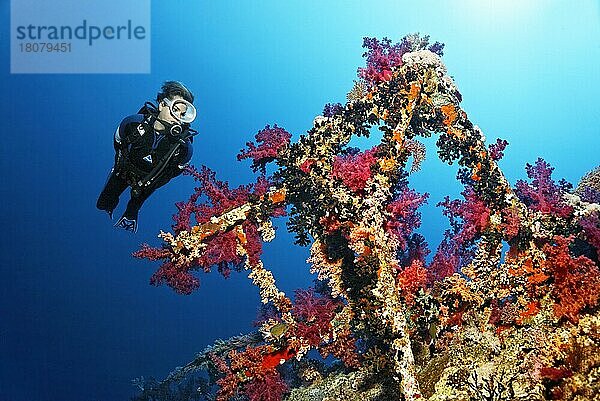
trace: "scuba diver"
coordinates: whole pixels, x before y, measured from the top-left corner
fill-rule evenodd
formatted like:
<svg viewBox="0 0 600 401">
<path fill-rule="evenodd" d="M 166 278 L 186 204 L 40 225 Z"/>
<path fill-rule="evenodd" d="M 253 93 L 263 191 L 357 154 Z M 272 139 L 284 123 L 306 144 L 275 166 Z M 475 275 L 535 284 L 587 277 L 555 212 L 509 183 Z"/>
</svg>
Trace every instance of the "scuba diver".
<svg viewBox="0 0 600 401">
<path fill-rule="evenodd" d="M 138 213 L 145 200 L 158 188 L 166 184 L 173 178 L 180 175 L 191 159 L 193 149 L 191 143 L 197 132 L 189 126 L 196 116 L 196 110 L 193 105 L 194 95 L 179 81 L 165 81 L 157 95 L 158 107 L 148 101 L 135 115 L 129 116 L 122 120 L 114 135 L 115 162 L 104 187 L 97 201 L 97 208 L 107 212 L 111 219 L 114 210 L 119 202 L 119 197 L 127 187 L 131 187 L 130 198 L 125 211 L 115 226 L 136 233 L 138 226 Z"/>
</svg>

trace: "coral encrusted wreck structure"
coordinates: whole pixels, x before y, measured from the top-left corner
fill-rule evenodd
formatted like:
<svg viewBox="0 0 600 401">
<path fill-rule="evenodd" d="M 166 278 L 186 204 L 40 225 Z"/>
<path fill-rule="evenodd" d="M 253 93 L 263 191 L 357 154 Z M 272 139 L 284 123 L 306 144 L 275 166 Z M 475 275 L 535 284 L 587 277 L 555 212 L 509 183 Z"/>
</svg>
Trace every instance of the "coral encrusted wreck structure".
<svg viewBox="0 0 600 401">
<path fill-rule="evenodd" d="M 245 270 L 259 289 L 264 311 L 258 331 L 213 344 L 162 381 L 137 381 L 141 391 L 136 400 L 248 400 L 252 401 L 431 400 L 600 400 L 600 280 L 598 257 L 600 250 L 600 188 L 597 171 L 590 173 L 575 191 L 564 181 L 554 182 L 551 167 L 541 159 L 525 167 L 529 180 L 510 185 L 496 164 L 508 144 L 500 139 L 486 146 L 484 135 L 461 108 L 461 95 L 441 60 L 443 45 L 427 43 L 429 38 L 411 34 L 395 45 L 390 40 L 364 39 L 366 63 L 345 104 L 327 105 L 310 130 L 293 144 L 284 128 L 266 126 L 237 158 L 252 160 L 252 169 L 261 173 L 255 184 L 231 189 L 206 168 L 187 170 L 199 183 L 189 201 L 180 203 L 172 233 L 160 232 L 164 244 L 157 249 L 146 245 L 134 255 L 163 262 L 151 280 L 155 284 L 165 283 L 181 294 L 188 294 L 198 287 L 195 270 L 209 271 L 215 265 L 223 275 Z M 413 231 L 421 225 L 418 209 L 428 197 L 409 188 L 407 178 L 425 157 L 424 145 L 417 138 L 437 135 L 438 155 L 443 162 L 459 164 L 458 178 L 464 186 L 463 199 L 440 202 L 451 226 L 430 263 L 425 239 Z M 287 214 L 298 245 L 310 245 L 310 269 L 319 276 L 314 289 L 298 290 L 293 298 L 278 289 L 274 275 L 260 260 L 262 244 L 275 237 L 271 219 Z M 373 126 L 382 131 L 381 143 L 365 151 L 347 146 L 353 136 L 368 136 Z M 266 175 L 266 163 L 275 163 L 274 174 Z"/>
</svg>

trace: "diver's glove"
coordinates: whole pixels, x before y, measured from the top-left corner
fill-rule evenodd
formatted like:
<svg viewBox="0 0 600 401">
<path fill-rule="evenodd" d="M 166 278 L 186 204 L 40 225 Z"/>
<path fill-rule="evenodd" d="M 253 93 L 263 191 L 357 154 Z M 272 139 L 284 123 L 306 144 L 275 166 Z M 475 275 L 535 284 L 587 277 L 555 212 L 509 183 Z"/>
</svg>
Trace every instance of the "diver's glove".
<svg viewBox="0 0 600 401">
<path fill-rule="evenodd" d="M 130 219 L 124 216 L 122 216 L 117 222 L 114 226 L 119 227 L 131 232 L 136 233 L 138 228 L 137 219 Z"/>
</svg>

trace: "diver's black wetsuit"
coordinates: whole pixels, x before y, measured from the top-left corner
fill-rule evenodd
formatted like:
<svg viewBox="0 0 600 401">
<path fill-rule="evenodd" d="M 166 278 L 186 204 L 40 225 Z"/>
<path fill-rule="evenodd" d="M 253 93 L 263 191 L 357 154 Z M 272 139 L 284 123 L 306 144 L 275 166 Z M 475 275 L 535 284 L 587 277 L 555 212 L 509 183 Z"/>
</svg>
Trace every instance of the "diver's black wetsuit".
<svg viewBox="0 0 600 401">
<path fill-rule="evenodd" d="M 138 213 L 144 201 L 158 188 L 180 174 L 191 159 L 193 149 L 189 138 L 185 139 L 165 166 L 164 170 L 146 187 L 137 184 L 148 175 L 179 140 L 179 138 L 164 131 L 158 131 L 153 127 L 154 119 L 141 114 L 136 114 L 123 119 L 116 131 L 114 136 L 115 164 L 104 187 L 97 201 L 97 208 L 108 212 L 111 216 L 119 201 L 119 197 L 127 187 L 131 186 L 131 196 L 123 216 L 129 220 L 134 221 L 137 228 L 137 219 Z"/>
</svg>

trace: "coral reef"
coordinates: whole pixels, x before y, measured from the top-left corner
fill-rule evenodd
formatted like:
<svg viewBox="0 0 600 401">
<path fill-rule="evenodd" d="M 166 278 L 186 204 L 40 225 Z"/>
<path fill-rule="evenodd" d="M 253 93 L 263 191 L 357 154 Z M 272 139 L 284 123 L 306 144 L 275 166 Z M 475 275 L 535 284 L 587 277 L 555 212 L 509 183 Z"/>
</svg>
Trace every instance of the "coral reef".
<svg viewBox="0 0 600 401">
<path fill-rule="evenodd" d="M 209 271 L 214 265 L 226 277 L 232 270 L 249 272 L 249 277 L 259 289 L 264 309 L 257 333 L 219 342 L 162 381 L 137 381 L 142 392 L 136 400 L 197 399 L 268 401 L 414 400 L 427 399 L 431 401 L 600 400 L 600 273 L 597 261 L 600 250 L 600 212 L 597 171 L 587 175 L 575 192 L 569 183 L 552 180 L 553 168 L 541 158 L 525 168 L 529 180 L 520 180 L 512 188 L 497 165 L 508 143 L 500 139 L 486 147 L 484 133 L 472 123 L 460 105 L 462 97 L 441 60 L 443 45 L 415 34 L 395 44 L 388 39 L 365 38 L 366 66 L 362 68 L 345 105 L 329 103 L 308 132 L 295 142 L 284 128 L 266 126 L 237 158 L 252 158 L 252 169 L 261 173 L 255 184 L 232 189 L 207 168 L 187 170 L 200 184 L 187 202 L 179 203 L 172 233 L 160 232 L 163 243 L 159 249 L 144 245 L 134 256 L 163 261 L 151 283 L 168 285 L 181 294 L 189 294 L 199 286 L 195 270 Z M 409 188 L 407 177 L 418 168 L 425 156 L 424 146 L 415 138 L 437 135 L 438 155 L 443 162 L 459 164 L 457 178 L 465 187 L 460 201 L 447 198 L 440 203 L 451 224 L 430 263 L 425 259 L 430 251 L 424 238 L 414 231 L 421 225 L 419 208 L 429 197 Z M 314 289 L 298 290 L 292 299 L 278 289 L 273 275 L 260 259 L 263 244 L 275 237 L 271 220 L 288 212 L 288 229 L 295 233 L 297 245 L 311 245 L 311 272 L 318 274 Z M 353 136 L 369 136 L 372 126 L 382 131 L 381 143 L 363 152 L 348 145 Z M 200 384 L 195 394 L 190 393 L 185 380 Z M 276 163 L 274 174 L 266 176 L 266 163 Z M 169 398 L 181 386 L 180 398 Z M 205 370 L 209 376 L 194 376 Z"/>
<path fill-rule="evenodd" d="M 600 165 L 592 171 L 586 174 L 580 181 L 574 193 L 581 197 L 581 199 L 587 202 L 594 203 L 600 203 Z"/>
</svg>

